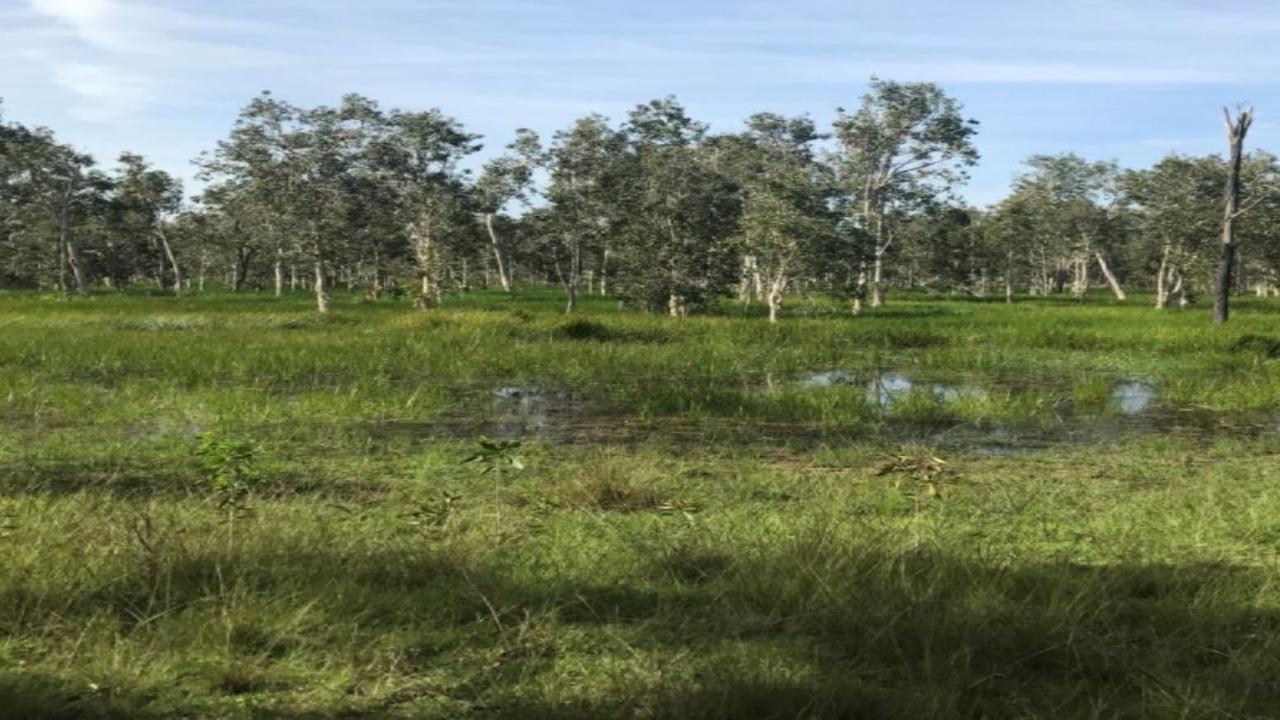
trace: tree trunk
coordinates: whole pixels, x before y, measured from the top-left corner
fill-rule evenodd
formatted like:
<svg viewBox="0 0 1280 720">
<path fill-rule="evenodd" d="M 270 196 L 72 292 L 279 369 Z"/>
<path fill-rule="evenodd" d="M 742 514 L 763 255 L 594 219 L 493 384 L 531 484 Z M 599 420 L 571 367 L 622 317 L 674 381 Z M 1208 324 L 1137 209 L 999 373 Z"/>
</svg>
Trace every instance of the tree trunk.
<svg viewBox="0 0 1280 720">
<path fill-rule="evenodd" d="M 1168 298 L 1166 290 L 1166 275 L 1168 271 L 1170 247 L 1166 244 L 1162 250 L 1161 258 L 1157 273 L 1156 282 L 1156 298 L 1155 305 L 1156 309 L 1166 309 L 1168 302 Z"/>
<path fill-rule="evenodd" d="M 1181 273 L 1175 268 L 1170 268 L 1170 278 L 1173 282 L 1173 286 L 1168 292 L 1166 303 L 1177 302 L 1179 308 L 1185 308 L 1189 303 L 1184 290 L 1184 279 Z"/>
<path fill-rule="evenodd" d="M 174 278 L 173 290 L 175 295 L 181 295 L 183 290 L 183 277 L 180 266 L 170 244 L 167 240 L 167 236 L 163 230 L 157 230 L 157 235 L 162 249 L 173 272 Z"/>
<path fill-rule="evenodd" d="M 883 306 L 884 302 L 884 294 L 882 285 L 883 275 L 883 261 L 884 249 L 877 248 L 873 261 L 870 304 L 871 308 L 877 308 Z"/>
<path fill-rule="evenodd" d="M 865 263 L 863 263 L 858 272 L 857 278 L 851 302 L 851 311 L 854 316 L 859 316 L 863 314 L 864 310 L 864 299 L 866 294 L 867 274 Z"/>
<path fill-rule="evenodd" d="M 1006 254 L 1006 260 L 1004 274 L 1005 296 L 1006 304 L 1013 304 L 1013 253 L 1011 251 Z"/>
<path fill-rule="evenodd" d="M 71 233 L 70 226 L 69 210 L 64 202 L 63 208 L 59 214 L 60 245 L 65 253 L 65 262 L 70 269 L 76 285 L 76 293 L 85 297 L 89 295 L 87 283 Z M 64 293 L 66 288 L 65 279 L 63 282 Z"/>
<path fill-rule="evenodd" d="M 314 265 L 315 280 L 314 285 L 314 289 L 318 311 L 323 314 L 329 313 L 331 305 L 331 297 L 327 282 L 326 273 L 323 260 L 317 258 Z"/>
<path fill-rule="evenodd" d="M 496 269 L 502 289 L 507 292 L 511 292 L 511 285 L 503 255 L 493 224 L 494 213 L 483 213 L 485 226 L 489 236 L 492 250 L 496 265 Z"/>
<path fill-rule="evenodd" d="M 76 286 L 76 293 L 82 296 L 88 296 L 89 292 L 86 277 L 80 262 L 78 252 L 73 242 L 68 240 L 66 245 L 67 257 L 67 262 L 71 269 Z"/>
<path fill-rule="evenodd" d="M 1126 294 L 1121 285 L 1109 266 L 1101 252 L 1096 252 L 1095 256 L 1106 280 L 1117 300 L 1124 301 L 1126 298 Z"/>
<path fill-rule="evenodd" d="M 752 272 L 755 261 L 754 255 L 743 255 L 742 260 L 737 298 L 740 303 L 749 304 L 751 299 L 751 292 Z"/>
<path fill-rule="evenodd" d="M 1243 109 L 1233 121 L 1229 111 L 1224 108 L 1224 115 L 1230 152 L 1229 171 L 1225 192 L 1220 254 L 1214 293 L 1213 323 L 1224 324 L 1229 320 L 1229 299 L 1232 283 L 1232 272 L 1235 262 L 1235 236 L 1234 221 L 1240 211 L 1239 202 L 1241 187 L 1241 172 L 1244 140 L 1253 118 L 1253 109 Z"/>
<path fill-rule="evenodd" d="M 581 271 L 582 260 L 580 243 L 570 239 L 570 258 L 568 274 L 563 279 L 566 289 L 566 297 L 565 314 L 572 314 L 576 308 Z"/>
<path fill-rule="evenodd" d="M 1086 233 L 1083 238 L 1083 250 L 1074 260 L 1073 266 L 1074 274 L 1072 292 L 1077 298 L 1083 300 L 1088 291 L 1090 283 L 1089 274 L 1089 269 L 1091 250 L 1091 243 L 1090 238 Z"/>
<path fill-rule="evenodd" d="M 237 255 L 236 262 L 233 268 L 233 277 L 232 288 L 234 292 L 239 292 L 247 280 L 248 269 L 251 259 L 254 254 L 254 249 L 237 248 Z"/>
<path fill-rule="evenodd" d="M 781 307 L 786 285 L 786 276 L 780 272 L 772 279 L 767 297 L 768 309 L 768 318 L 770 323 L 777 323 L 779 314 Z"/>
<path fill-rule="evenodd" d="M 430 218 L 422 217 L 414 229 L 416 236 L 416 252 L 421 274 L 421 291 L 414 304 L 416 308 L 423 310 L 429 309 L 438 305 L 442 294 L 438 272 L 437 254 L 433 244 L 433 238 L 431 233 Z"/>
<path fill-rule="evenodd" d="M 62 239 L 60 234 L 57 246 L 58 253 L 57 266 L 57 286 L 60 292 L 65 298 L 69 293 L 69 287 L 67 281 L 66 243 Z"/>
<path fill-rule="evenodd" d="M 276 248 L 276 256 L 274 264 L 274 290 L 275 296 L 279 297 L 283 295 L 284 289 L 284 278 L 283 257 L 282 249 Z"/>
<path fill-rule="evenodd" d="M 607 296 L 608 262 L 610 249 L 606 248 L 602 250 L 600 266 L 600 275 L 598 289 L 599 296 Z"/>
</svg>

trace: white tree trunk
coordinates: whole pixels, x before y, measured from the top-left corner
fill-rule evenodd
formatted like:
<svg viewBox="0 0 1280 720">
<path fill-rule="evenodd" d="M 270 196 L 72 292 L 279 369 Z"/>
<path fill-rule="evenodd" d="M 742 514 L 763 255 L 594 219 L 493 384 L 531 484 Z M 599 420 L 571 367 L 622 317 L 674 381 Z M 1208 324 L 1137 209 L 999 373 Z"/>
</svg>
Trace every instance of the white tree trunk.
<svg viewBox="0 0 1280 720">
<path fill-rule="evenodd" d="M 602 251 L 600 269 L 600 274 L 598 290 L 600 296 L 607 296 L 608 263 L 610 251 L 607 248 Z"/>
<path fill-rule="evenodd" d="M 877 248 L 874 258 L 872 272 L 870 307 L 877 308 L 883 306 L 884 302 L 884 296 L 882 284 L 883 276 L 883 258 L 885 250 L 882 248 Z"/>
<path fill-rule="evenodd" d="M 786 282 L 786 277 L 780 273 L 771 281 L 767 299 L 769 312 L 768 317 L 770 323 L 777 323 L 785 290 Z"/>
<path fill-rule="evenodd" d="M 314 288 L 318 311 L 323 314 L 329 313 L 331 308 L 331 295 L 328 287 L 325 268 L 322 260 L 317 259 L 314 266 L 315 277 Z"/>
<path fill-rule="evenodd" d="M 486 229 L 488 233 L 493 254 L 495 260 L 498 277 L 503 290 L 507 292 L 511 292 L 511 283 L 508 275 L 504 258 L 493 224 L 494 213 L 484 213 L 484 220 Z"/>
<path fill-rule="evenodd" d="M 1109 266 L 1101 252 L 1096 252 L 1095 256 L 1106 280 L 1116 298 L 1121 301 L 1126 300 L 1126 294 L 1121 285 Z"/>
<path fill-rule="evenodd" d="M 1163 248 L 1159 266 L 1157 271 L 1156 284 L 1156 294 L 1155 309 L 1166 309 L 1168 302 L 1168 297 L 1166 287 L 1166 277 L 1168 270 L 1170 249 L 1167 245 Z"/>
<path fill-rule="evenodd" d="M 674 293 L 669 295 L 668 306 L 669 316 L 675 318 L 682 318 L 687 316 L 687 309 L 684 297 Z"/>
<path fill-rule="evenodd" d="M 737 296 L 738 301 L 745 304 L 749 304 L 751 300 L 752 290 L 753 273 L 755 262 L 755 257 L 751 255 L 743 255 L 740 271 L 740 278 Z"/>
<path fill-rule="evenodd" d="M 164 231 L 162 230 L 157 230 L 157 235 L 163 251 L 174 274 L 174 281 L 173 290 L 175 295 L 181 295 L 184 287 L 183 275 L 180 266 Z"/>
</svg>

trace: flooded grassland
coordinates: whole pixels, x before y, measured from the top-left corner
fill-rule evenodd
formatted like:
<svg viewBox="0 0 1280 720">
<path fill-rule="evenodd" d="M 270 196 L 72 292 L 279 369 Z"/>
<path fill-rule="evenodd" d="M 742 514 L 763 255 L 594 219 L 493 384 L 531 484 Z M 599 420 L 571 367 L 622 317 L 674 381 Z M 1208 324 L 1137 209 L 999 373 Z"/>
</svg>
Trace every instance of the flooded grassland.
<svg viewBox="0 0 1280 720">
<path fill-rule="evenodd" d="M 431 312 L 340 297 L 333 318 L 312 315 L 307 297 L 213 296 L 184 299 L 112 296 L 68 303 L 29 294 L 0 295 L 0 708 L 31 718 L 295 718 L 1268 717 L 1280 703 L 1280 365 L 1269 353 L 1280 333 L 1280 306 L 1245 298 L 1227 328 L 1210 327 L 1203 311 L 1155 312 L 1141 297 L 1125 305 L 1024 300 L 1014 304 L 903 299 L 856 319 L 831 302 L 790 310 L 777 328 L 739 306 L 682 321 L 618 311 L 614 301 L 588 299 L 579 318 L 561 317 L 554 293 L 526 288 L 514 296 L 473 292 Z"/>
</svg>

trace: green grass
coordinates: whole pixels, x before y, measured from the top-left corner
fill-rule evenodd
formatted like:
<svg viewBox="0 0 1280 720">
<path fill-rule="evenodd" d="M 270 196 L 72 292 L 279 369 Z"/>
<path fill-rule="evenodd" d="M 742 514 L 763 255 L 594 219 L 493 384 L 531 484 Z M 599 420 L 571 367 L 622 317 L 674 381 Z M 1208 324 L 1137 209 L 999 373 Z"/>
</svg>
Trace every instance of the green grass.
<svg viewBox="0 0 1280 720">
<path fill-rule="evenodd" d="M 1280 376 L 1267 339 L 1280 337 L 1280 305 L 1242 298 L 1228 328 L 1210 327 L 1204 310 L 1157 312 L 1138 300 L 981 302 L 908 297 L 856 319 L 829 301 L 793 305 L 779 327 L 768 327 L 759 309 L 726 304 L 716 314 L 679 321 L 619 311 L 612 300 L 589 297 L 579 318 L 564 319 L 556 292 L 525 287 L 513 298 L 476 291 L 429 313 L 341 296 L 330 319 L 314 315 L 308 297 L 216 294 L 180 299 L 115 294 L 68 302 L 24 293 L 0 294 L 0 718 L 950 718 L 1273 717 L 1280 701 L 1280 441 L 1275 429 Z M 513 404 L 493 397 L 500 387 L 538 390 L 550 428 L 514 449 L 524 466 L 464 462 Z M 252 442 L 254 489 L 230 506 L 198 454 L 201 436 Z M 1155 388 L 1155 406 L 1134 419 L 1123 416 L 1112 393 L 1126 380 Z M 864 386 L 874 373 L 902 373 L 916 383 L 881 407 Z M 850 382 L 815 388 L 795 381 L 820 370 L 846 373 Z"/>
</svg>

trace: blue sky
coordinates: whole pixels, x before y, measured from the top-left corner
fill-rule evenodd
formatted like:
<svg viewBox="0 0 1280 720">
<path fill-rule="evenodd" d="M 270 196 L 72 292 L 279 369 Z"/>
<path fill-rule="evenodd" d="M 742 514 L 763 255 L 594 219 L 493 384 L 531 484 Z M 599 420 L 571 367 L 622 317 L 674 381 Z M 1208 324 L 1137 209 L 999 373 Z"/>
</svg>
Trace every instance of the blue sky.
<svg viewBox="0 0 1280 720">
<path fill-rule="evenodd" d="M 1072 150 L 1088 157 L 1145 166 L 1168 152 L 1215 153 L 1222 146 L 1221 106 L 1249 100 L 1259 111 L 1250 145 L 1280 151 L 1280 6 L 1267 1 L 1131 0 L 864 2 L 860 0 L 796 0 L 792 2 L 520 0 L 203 0 L 0 0 L 0 91 L 7 119 L 53 127 L 63 139 L 108 161 L 124 149 L 141 152 L 175 174 L 190 178 L 190 159 L 225 135 L 241 105 L 263 88 L 300 105 L 332 102 L 348 90 L 370 95 L 386 106 L 442 108 L 499 149 L 522 126 L 548 133 L 591 111 L 620 119 L 634 103 L 671 93 L 716 130 L 734 130 L 752 112 L 806 113 L 828 125 L 837 106 L 855 107 L 869 77 L 938 81 L 982 123 L 978 143 L 984 157 L 964 195 L 981 205 L 1001 198 L 1026 155 Z"/>
</svg>

